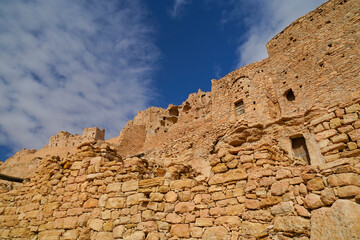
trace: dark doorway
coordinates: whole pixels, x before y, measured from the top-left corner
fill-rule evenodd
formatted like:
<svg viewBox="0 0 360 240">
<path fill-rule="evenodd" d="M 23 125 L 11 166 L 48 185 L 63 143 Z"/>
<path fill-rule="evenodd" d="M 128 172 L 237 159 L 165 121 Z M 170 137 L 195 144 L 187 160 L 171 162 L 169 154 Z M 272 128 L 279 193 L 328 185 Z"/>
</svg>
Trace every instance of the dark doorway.
<svg viewBox="0 0 360 240">
<path fill-rule="evenodd" d="M 291 139 L 292 143 L 292 147 L 295 155 L 296 157 L 300 157 L 308 163 L 306 164 L 310 164 L 310 158 L 309 154 L 304 137 L 297 137 L 299 138 L 295 138 Z"/>
<path fill-rule="evenodd" d="M 294 101 L 295 100 L 295 96 L 293 91 L 291 90 L 293 89 L 289 89 L 285 94 L 288 101 Z"/>
</svg>

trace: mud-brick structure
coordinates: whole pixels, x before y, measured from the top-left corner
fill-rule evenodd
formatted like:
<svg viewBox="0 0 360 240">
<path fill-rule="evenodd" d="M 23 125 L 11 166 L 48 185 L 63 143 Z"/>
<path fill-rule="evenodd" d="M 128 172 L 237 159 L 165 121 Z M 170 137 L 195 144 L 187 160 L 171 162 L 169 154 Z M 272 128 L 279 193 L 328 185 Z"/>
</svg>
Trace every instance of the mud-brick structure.
<svg viewBox="0 0 360 240">
<path fill-rule="evenodd" d="M 194 92 L 181 106 L 171 105 L 166 109 L 153 107 L 141 112 L 125 126 L 118 137 L 105 141 L 95 138 L 72 147 L 72 141 L 61 146 L 53 146 L 18 154 L 17 160 L 38 161 L 39 167 L 29 169 L 29 179 L 21 183 L 0 182 L 0 239 L 124 239 L 128 240 L 197 239 L 236 240 L 240 239 L 315 240 L 342 239 L 360 239 L 360 12 L 360 2 L 356 0 L 330 0 L 290 25 L 267 43 L 269 57 L 231 72 L 220 80 L 212 80 L 211 92 Z M 0 167 L 1 174 L 10 174 L 8 164 L 16 161 L 12 157 Z"/>
</svg>

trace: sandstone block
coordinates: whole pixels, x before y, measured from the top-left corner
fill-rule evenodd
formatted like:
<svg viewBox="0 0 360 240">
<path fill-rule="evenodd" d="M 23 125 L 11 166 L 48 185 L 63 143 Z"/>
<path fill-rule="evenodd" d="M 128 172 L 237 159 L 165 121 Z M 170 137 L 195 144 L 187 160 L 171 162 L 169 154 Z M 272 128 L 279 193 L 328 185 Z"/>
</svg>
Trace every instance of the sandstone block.
<svg viewBox="0 0 360 240">
<path fill-rule="evenodd" d="M 354 149 L 356 150 L 348 151 L 344 151 L 341 153 L 341 157 L 344 158 L 356 157 L 360 156 L 360 149 Z"/>
<path fill-rule="evenodd" d="M 316 210 L 312 211 L 311 218 L 311 240 L 317 240 L 340 239 L 357 239 L 360 235 L 360 225 L 359 221 L 360 217 L 360 205 L 348 200 L 338 200 L 329 208 L 323 208 Z"/>
<path fill-rule="evenodd" d="M 269 222 L 273 219 L 273 217 L 269 211 L 265 210 L 259 210 L 255 211 L 247 211 L 242 214 L 242 219 L 254 221 L 252 220 L 255 220 Z"/>
<path fill-rule="evenodd" d="M 344 143 L 335 143 L 337 144 L 333 144 L 321 149 L 321 153 L 324 154 L 325 154 L 332 151 L 337 150 L 341 150 L 345 149 L 347 145 Z"/>
<path fill-rule="evenodd" d="M 276 182 L 276 181 L 275 177 L 263 177 L 265 178 L 261 178 L 259 184 L 261 187 L 265 187 L 270 186 L 274 183 Z"/>
<path fill-rule="evenodd" d="M 291 178 L 289 183 L 292 185 L 296 185 L 302 183 L 303 183 L 303 179 L 300 177 L 294 177 L 292 178 Z"/>
<path fill-rule="evenodd" d="M 337 117 L 342 117 L 345 113 L 344 109 L 339 108 L 341 109 L 337 109 L 336 108 L 335 113 Z"/>
<path fill-rule="evenodd" d="M 252 236 L 258 236 L 265 232 L 267 228 L 270 225 L 266 224 L 256 223 L 245 221 L 241 224 L 242 233 L 245 234 Z"/>
<path fill-rule="evenodd" d="M 319 142 L 318 143 L 318 144 L 320 148 L 324 148 L 328 146 L 330 144 L 331 144 L 330 140 L 328 139 L 324 139 Z"/>
<path fill-rule="evenodd" d="M 353 142 L 354 141 L 360 140 L 360 129 L 355 129 L 357 130 L 354 130 L 350 132 L 348 132 L 348 134 Z"/>
<path fill-rule="evenodd" d="M 235 157 L 234 155 L 230 154 L 226 154 L 222 159 L 223 162 L 228 162 L 232 161 Z"/>
<path fill-rule="evenodd" d="M 322 124 L 318 124 L 314 129 L 314 133 L 318 133 L 324 131 L 325 129 Z"/>
<path fill-rule="evenodd" d="M 256 159 L 271 159 L 271 154 L 267 152 L 255 152 L 254 157 Z"/>
<path fill-rule="evenodd" d="M 96 234 L 96 236 L 95 240 L 101 240 L 105 239 L 109 240 L 113 240 L 114 238 L 113 239 L 113 234 L 110 232 L 100 232 Z"/>
<path fill-rule="evenodd" d="M 70 168 L 72 170 L 78 170 L 82 168 L 82 162 L 80 161 L 77 161 L 73 162 Z"/>
<path fill-rule="evenodd" d="M 98 231 L 102 230 L 103 224 L 104 224 L 103 220 L 99 219 L 90 219 L 89 222 L 89 228 L 93 230 Z"/>
<path fill-rule="evenodd" d="M 347 114 L 356 112 L 360 111 L 360 104 L 354 104 L 350 106 L 345 108 L 345 110 Z"/>
<path fill-rule="evenodd" d="M 281 169 L 277 171 L 276 174 L 276 180 L 280 180 L 282 179 L 289 178 L 293 177 L 293 175 L 290 170 L 282 169 Z"/>
<path fill-rule="evenodd" d="M 310 125 L 312 126 L 316 125 L 325 121 L 327 121 L 335 117 L 335 114 L 331 112 L 331 113 L 321 116 L 311 121 Z"/>
<path fill-rule="evenodd" d="M 208 228 L 207 228 L 204 233 L 202 237 L 202 239 L 217 240 L 223 240 L 227 239 L 228 235 L 228 232 L 226 228 L 222 226 L 216 226 Z"/>
<path fill-rule="evenodd" d="M 225 208 L 221 207 L 213 207 L 215 208 L 210 208 L 209 212 L 211 216 L 218 216 L 225 215 Z"/>
<path fill-rule="evenodd" d="M 182 180 L 178 180 L 172 181 L 170 183 L 170 188 L 173 190 L 178 189 L 182 189 L 191 188 L 195 186 L 195 181 L 191 179 L 186 179 Z"/>
<path fill-rule="evenodd" d="M 233 169 L 237 167 L 239 163 L 239 160 L 235 159 L 231 161 L 226 163 L 226 166 L 231 169 Z"/>
<path fill-rule="evenodd" d="M 212 199 L 215 201 L 221 200 L 226 198 L 224 193 L 222 192 L 214 192 L 212 195 Z"/>
<path fill-rule="evenodd" d="M 139 181 L 139 187 L 143 188 L 147 188 L 152 187 L 163 185 L 164 181 L 164 178 L 162 177 L 155 177 L 157 178 L 148 179 Z"/>
<path fill-rule="evenodd" d="M 330 205 L 334 202 L 335 202 L 337 198 L 336 197 L 334 193 L 333 189 L 329 188 L 327 188 L 322 191 L 321 192 L 321 198 L 322 202 L 326 205 Z"/>
<path fill-rule="evenodd" d="M 330 186 L 334 187 L 341 186 L 351 185 L 360 186 L 360 175 L 355 173 L 342 173 L 340 174 L 330 175 L 327 180 Z"/>
<path fill-rule="evenodd" d="M 23 238 L 28 236 L 28 229 L 26 228 L 12 228 L 10 232 L 9 236 L 13 238 L 17 238 L 19 237 Z M 1 234 L 0 236 L 1 238 Z"/>
<path fill-rule="evenodd" d="M 156 222 L 154 221 L 146 221 L 148 222 L 143 222 L 142 224 L 144 234 L 145 233 L 154 232 L 158 230 L 158 227 Z"/>
<path fill-rule="evenodd" d="M 279 196 L 271 196 L 264 199 L 261 199 L 260 203 L 260 207 L 263 208 L 265 207 L 274 205 L 282 201 L 282 198 Z"/>
<path fill-rule="evenodd" d="M 166 202 L 173 202 L 177 201 L 178 197 L 178 194 L 173 191 L 170 192 L 169 191 L 166 195 L 165 193 L 165 197 L 164 197 Z"/>
<path fill-rule="evenodd" d="M 76 229 L 71 229 L 73 230 L 68 230 L 62 235 L 62 239 L 71 240 L 77 240 L 79 236 L 79 231 Z"/>
<path fill-rule="evenodd" d="M 72 208 L 67 210 L 67 215 L 70 216 L 74 216 L 81 215 L 83 212 L 83 208 Z"/>
<path fill-rule="evenodd" d="M 333 118 L 335 119 L 331 119 L 330 122 L 330 128 L 331 128 L 333 129 L 341 126 L 341 122 L 340 118 Z"/>
<path fill-rule="evenodd" d="M 84 203 L 83 208 L 93 208 L 97 206 L 98 200 L 96 199 L 91 199 L 93 198 L 89 199 Z"/>
<path fill-rule="evenodd" d="M 105 207 L 108 208 L 113 208 L 117 209 L 122 208 L 125 206 L 125 199 L 123 198 L 109 198 L 106 203 Z"/>
<path fill-rule="evenodd" d="M 345 143 L 349 140 L 347 134 L 343 133 L 344 134 L 336 135 L 335 136 L 331 138 L 331 141 L 334 143 L 345 142 Z"/>
<path fill-rule="evenodd" d="M 229 227 L 237 227 L 241 226 L 241 221 L 240 217 L 236 216 L 221 216 L 215 219 L 215 225 L 225 225 Z"/>
<path fill-rule="evenodd" d="M 350 125 L 346 125 L 346 126 L 338 128 L 337 130 L 341 133 L 346 133 L 351 131 L 355 129 Z"/>
<path fill-rule="evenodd" d="M 152 232 L 148 233 L 148 234 L 146 238 L 146 240 L 160 240 L 160 234 L 157 232 Z"/>
<path fill-rule="evenodd" d="M 107 193 L 112 192 L 119 192 L 121 189 L 121 183 L 109 183 L 106 188 L 106 191 Z"/>
<path fill-rule="evenodd" d="M 145 240 L 145 233 L 141 231 L 137 231 L 128 236 L 124 237 L 124 240 Z"/>
<path fill-rule="evenodd" d="M 307 189 L 310 191 L 319 191 L 324 189 L 325 188 L 322 178 L 318 177 L 317 177 L 313 179 L 312 179 L 307 182 Z"/>
<path fill-rule="evenodd" d="M 212 168 L 212 172 L 215 173 L 222 173 L 227 171 L 228 169 L 225 163 L 220 163 L 218 164 Z"/>
<path fill-rule="evenodd" d="M 358 147 L 356 143 L 357 142 L 347 142 L 347 145 L 350 151 L 356 149 Z"/>
<path fill-rule="evenodd" d="M 219 184 L 232 181 L 235 181 L 247 179 L 247 175 L 244 169 L 235 169 L 233 170 L 229 170 L 228 172 L 220 174 L 217 174 L 211 177 L 209 181 L 209 184 L 212 185 Z"/>
<path fill-rule="evenodd" d="M 196 218 L 195 225 L 195 226 L 200 227 L 206 227 L 213 226 L 214 220 L 214 218 Z"/>
<path fill-rule="evenodd" d="M 271 187 L 271 194 L 276 196 L 283 195 L 287 190 L 289 186 L 289 181 L 287 180 L 280 180 L 282 181 L 275 182 Z"/>
<path fill-rule="evenodd" d="M 150 200 L 153 201 L 159 202 L 163 200 L 164 196 L 164 194 L 158 193 L 151 193 L 150 196 Z"/>
<path fill-rule="evenodd" d="M 231 216 L 240 216 L 243 212 L 244 214 L 245 209 L 245 205 L 241 204 L 242 205 L 239 204 L 235 205 L 231 205 L 226 207 L 225 210 L 225 214 Z"/>
<path fill-rule="evenodd" d="M 360 187 L 356 186 L 355 186 L 349 185 L 351 186 L 346 186 L 338 188 L 337 191 L 338 196 L 342 198 L 353 197 L 354 197 L 360 194 Z"/>
<path fill-rule="evenodd" d="M 222 158 L 223 157 L 228 153 L 228 149 L 226 148 L 220 148 L 217 154 L 218 158 Z"/>
<path fill-rule="evenodd" d="M 182 221 L 182 217 L 180 215 L 173 213 L 169 213 L 166 217 L 166 222 L 173 223 L 181 223 Z"/>
<path fill-rule="evenodd" d="M 254 160 L 254 156 L 253 154 L 247 155 L 243 154 L 245 155 L 241 155 L 240 157 L 240 161 L 243 163 L 245 163 L 252 162 Z"/>
<path fill-rule="evenodd" d="M 43 211 L 46 212 L 52 212 L 54 210 L 59 208 L 60 204 L 61 203 L 55 202 L 50 202 L 52 203 L 48 203 L 44 205 Z"/>
<path fill-rule="evenodd" d="M 337 130 L 333 129 L 329 129 L 331 130 L 327 130 L 316 134 L 315 137 L 315 138 L 318 142 L 324 139 L 329 138 L 334 136 L 338 133 Z"/>
<path fill-rule="evenodd" d="M 103 158 L 101 157 L 95 157 L 90 160 L 90 165 L 94 165 L 100 163 L 101 163 L 101 162 Z"/>
<path fill-rule="evenodd" d="M 291 201 L 287 201 L 289 202 L 284 202 L 276 205 L 271 208 L 271 213 L 274 215 L 286 215 L 290 214 L 295 211 L 294 210 L 293 202 Z"/>
<path fill-rule="evenodd" d="M 298 214 L 299 215 L 303 217 L 307 217 L 306 218 L 310 217 L 310 214 L 307 209 L 300 205 L 295 205 L 295 209 Z"/>
<path fill-rule="evenodd" d="M 138 181 L 136 180 L 128 180 L 130 181 L 123 182 L 122 189 L 123 192 L 136 191 L 138 188 Z"/>
<path fill-rule="evenodd" d="M 245 202 L 245 208 L 250 209 L 259 209 L 260 207 L 260 201 L 258 200 L 250 199 L 246 199 Z"/>
<path fill-rule="evenodd" d="M 71 192 L 76 191 L 78 190 L 79 184 L 69 184 L 65 186 L 65 191 Z"/>
<path fill-rule="evenodd" d="M 310 220 L 297 216 L 289 216 L 283 217 L 277 216 L 279 217 L 275 217 L 274 224 L 274 231 L 291 232 L 300 234 L 302 233 L 306 233 L 311 230 L 310 229 Z"/>
<path fill-rule="evenodd" d="M 357 121 L 353 123 L 353 125 L 355 129 L 359 129 L 360 127 L 360 120 L 357 120 Z"/>
<path fill-rule="evenodd" d="M 349 124 L 355 122 L 358 118 L 358 117 L 357 113 L 351 113 L 349 114 L 345 114 L 343 117 L 343 124 Z"/>
<path fill-rule="evenodd" d="M 175 205 L 175 212 L 177 213 L 181 213 L 190 212 L 194 210 L 195 208 L 195 204 L 192 202 L 180 202 Z"/>
<path fill-rule="evenodd" d="M 170 232 L 173 236 L 185 238 L 189 238 L 190 236 L 190 229 L 188 224 L 174 224 L 176 225 L 172 225 L 171 228 Z"/>
<path fill-rule="evenodd" d="M 61 230 L 45 230 L 47 231 L 43 231 L 39 232 L 38 237 L 39 240 L 59 240 L 60 238 L 60 236 L 62 232 Z"/>
<path fill-rule="evenodd" d="M 324 205 L 322 201 L 321 200 L 320 196 L 316 194 L 311 193 L 307 195 L 306 196 L 304 200 L 305 206 L 308 208 L 313 209 L 321 207 Z"/>
<path fill-rule="evenodd" d="M 126 202 L 127 206 L 137 205 L 138 204 L 144 200 L 146 199 L 146 197 L 144 193 L 137 193 L 132 195 L 131 195 L 127 197 Z"/>
<path fill-rule="evenodd" d="M 191 227 L 190 229 L 190 233 L 191 237 L 197 238 L 201 238 L 203 233 L 203 228 L 197 227 Z"/>
</svg>

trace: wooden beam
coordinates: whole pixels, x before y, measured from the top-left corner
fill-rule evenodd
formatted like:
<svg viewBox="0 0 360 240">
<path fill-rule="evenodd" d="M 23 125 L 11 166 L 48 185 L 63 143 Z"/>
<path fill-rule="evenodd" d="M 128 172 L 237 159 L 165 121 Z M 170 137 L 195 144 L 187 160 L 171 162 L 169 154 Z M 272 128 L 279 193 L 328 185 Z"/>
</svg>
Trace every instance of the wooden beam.
<svg viewBox="0 0 360 240">
<path fill-rule="evenodd" d="M 9 176 L 4 174 L 0 174 L 0 180 L 4 180 L 13 182 L 17 182 L 21 183 L 25 180 L 28 180 L 26 179 L 25 179 L 17 177 Z"/>
</svg>

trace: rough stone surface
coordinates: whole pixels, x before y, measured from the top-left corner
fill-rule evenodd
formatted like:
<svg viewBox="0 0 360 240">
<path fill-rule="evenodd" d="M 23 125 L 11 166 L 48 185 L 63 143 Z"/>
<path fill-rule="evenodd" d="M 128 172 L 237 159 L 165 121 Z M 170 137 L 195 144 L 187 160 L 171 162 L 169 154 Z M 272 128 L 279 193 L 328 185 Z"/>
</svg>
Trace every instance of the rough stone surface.
<svg viewBox="0 0 360 240">
<path fill-rule="evenodd" d="M 353 240 L 358 239 L 360 235 L 360 206 L 357 204 L 348 200 L 342 200 L 338 199 L 330 208 L 323 208 L 316 210 L 312 211 L 311 222 L 311 239 L 314 240 L 342 239 L 346 239 Z"/>
<path fill-rule="evenodd" d="M 22 150 L 0 165 L 0 179 L 21 180 L 13 177 L 27 178 L 22 183 L 0 180 L 0 239 L 139 239 L 145 240 L 180 239 L 295 239 L 300 240 L 319 239 L 310 224 L 329 234 L 326 239 L 352 239 L 359 226 L 348 214 L 350 207 L 356 213 L 360 199 L 360 158 L 359 119 L 360 90 L 359 75 L 360 63 L 358 34 L 360 2 L 355 0 L 329 0 L 317 9 L 298 19 L 267 43 L 268 58 L 233 71 L 220 79 L 211 81 L 211 91 L 193 93 L 179 105 L 170 105 L 166 108 L 152 107 L 138 113 L 133 120 L 128 122 L 117 137 L 104 141 L 103 130 L 93 128 L 85 130 L 81 136 L 62 132 L 51 138 L 48 145 L 39 150 Z M 337 214 L 327 214 L 334 211 L 341 212 L 344 216 Z M 335 226 L 337 233 L 328 230 Z"/>
</svg>

